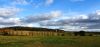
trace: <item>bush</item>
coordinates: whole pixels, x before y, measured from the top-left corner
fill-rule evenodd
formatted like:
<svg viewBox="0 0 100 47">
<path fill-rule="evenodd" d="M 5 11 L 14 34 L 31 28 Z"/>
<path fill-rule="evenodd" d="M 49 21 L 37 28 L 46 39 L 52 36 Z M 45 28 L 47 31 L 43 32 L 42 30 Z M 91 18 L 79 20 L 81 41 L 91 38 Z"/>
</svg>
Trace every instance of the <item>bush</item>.
<svg viewBox="0 0 100 47">
<path fill-rule="evenodd" d="M 89 34 L 89 36 L 94 36 L 91 34 Z"/>
<path fill-rule="evenodd" d="M 6 33 L 5 31 L 3 35 L 5 36 L 8 35 L 7 31 Z"/>
<path fill-rule="evenodd" d="M 78 34 L 78 32 L 74 32 L 74 36 L 77 36 Z"/>
</svg>

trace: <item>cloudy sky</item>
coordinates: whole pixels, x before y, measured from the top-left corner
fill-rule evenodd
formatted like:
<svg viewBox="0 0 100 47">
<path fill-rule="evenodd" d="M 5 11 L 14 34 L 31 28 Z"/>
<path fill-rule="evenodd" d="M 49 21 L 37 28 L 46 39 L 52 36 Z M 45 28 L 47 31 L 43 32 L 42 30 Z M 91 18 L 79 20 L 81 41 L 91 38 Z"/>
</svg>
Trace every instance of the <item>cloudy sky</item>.
<svg viewBox="0 0 100 47">
<path fill-rule="evenodd" d="M 0 0 L 0 27 L 18 26 L 22 26 L 35 27 L 40 27 L 51 28 L 56 29 L 71 30 L 69 31 L 73 30 L 77 31 L 78 30 L 93 30 L 91 31 L 95 30 L 93 31 L 98 30 L 100 30 L 100 0 Z"/>
</svg>

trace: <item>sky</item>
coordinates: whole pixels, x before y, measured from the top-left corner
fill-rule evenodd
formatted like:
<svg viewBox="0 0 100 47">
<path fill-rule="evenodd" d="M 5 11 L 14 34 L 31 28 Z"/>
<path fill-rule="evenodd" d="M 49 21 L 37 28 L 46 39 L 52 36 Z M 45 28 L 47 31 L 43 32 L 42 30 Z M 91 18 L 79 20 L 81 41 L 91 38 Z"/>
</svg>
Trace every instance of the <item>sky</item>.
<svg viewBox="0 0 100 47">
<path fill-rule="evenodd" d="M 77 31 L 81 30 L 96 31 L 100 31 L 100 0 L 0 0 L 0 27 L 4 27 L 19 26 L 35 27 L 48 28 L 57 29 L 61 29 L 67 31 Z"/>
</svg>

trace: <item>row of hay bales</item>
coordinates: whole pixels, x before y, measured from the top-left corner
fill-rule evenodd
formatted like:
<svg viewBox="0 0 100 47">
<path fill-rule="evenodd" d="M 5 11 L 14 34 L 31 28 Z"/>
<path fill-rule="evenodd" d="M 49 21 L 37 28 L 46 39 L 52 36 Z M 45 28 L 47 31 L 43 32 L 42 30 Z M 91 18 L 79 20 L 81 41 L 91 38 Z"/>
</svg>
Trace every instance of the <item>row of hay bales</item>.
<svg viewBox="0 0 100 47">
<path fill-rule="evenodd" d="M 12 36 L 63 36 L 64 35 L 64 31 L 54 30 L 56 31 L 27 31 L 15 30 L 11 30 L 7 29 L 9 30 L 5 29 L 7 30 L 0 30 L 1 35 Z"/>
</svg>

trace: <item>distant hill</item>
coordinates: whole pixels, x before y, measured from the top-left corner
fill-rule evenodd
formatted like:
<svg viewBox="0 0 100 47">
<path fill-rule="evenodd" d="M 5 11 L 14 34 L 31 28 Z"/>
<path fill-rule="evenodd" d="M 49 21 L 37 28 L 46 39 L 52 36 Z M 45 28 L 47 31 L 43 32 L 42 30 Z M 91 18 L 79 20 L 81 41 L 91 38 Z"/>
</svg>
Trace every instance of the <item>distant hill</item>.
<svg viewBox="0 0 100 47">
<path fill-rule="evenodd" d="M 0 28 L 1 29 L 6 30 L 4 29 L 15 30 L 20 30 L 25 31 L 23 30 L 30 31 L 57 31 L 55 30 L 59 31 L 63 31 L 64 30 L 54 29 L 43 28 L 35 27 L 29 27 L 17 26 L 12 26 L 14 27 L 10 27 Z"/>
</svg>

